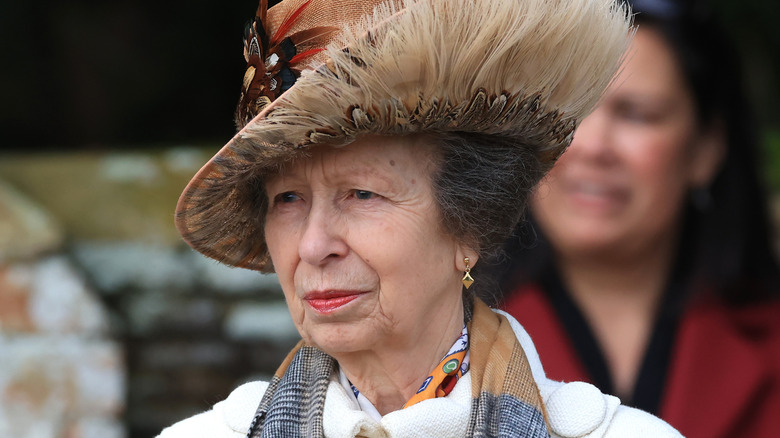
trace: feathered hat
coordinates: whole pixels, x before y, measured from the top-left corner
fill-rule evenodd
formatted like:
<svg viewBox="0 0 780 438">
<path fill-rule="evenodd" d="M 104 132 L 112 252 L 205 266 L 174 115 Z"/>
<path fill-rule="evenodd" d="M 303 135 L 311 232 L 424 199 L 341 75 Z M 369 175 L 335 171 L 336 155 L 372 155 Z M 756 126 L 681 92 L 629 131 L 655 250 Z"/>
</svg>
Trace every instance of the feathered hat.
<svg viewBox="0 0 780 438">
<path fill-rule="evenodd" d="M 263 177 L 316 144 L 344 146 L 364 134 L 402 135 L 411 133 L 452 131 L 498 135 L 515 140 L 518 147 L 532 148 L 545 166 L 550 167 L 570 143 L 576 125 L 593 107 L 611 79 L 627 46 L 630 24 L 629 11 L 612 0 L 285 0 L 268 10 L 262 0 L 254 21 L 248 28 L 243 52 L 248 64 L 236 117 L 240 132 L 199 171 L 181 195 L 176 212 L 176 225 L 186 242 L 201 253 L 229 265 L 263 271 L 271 269 L 263 230 L 266 198 L 262 186 Z"/>
</svg>

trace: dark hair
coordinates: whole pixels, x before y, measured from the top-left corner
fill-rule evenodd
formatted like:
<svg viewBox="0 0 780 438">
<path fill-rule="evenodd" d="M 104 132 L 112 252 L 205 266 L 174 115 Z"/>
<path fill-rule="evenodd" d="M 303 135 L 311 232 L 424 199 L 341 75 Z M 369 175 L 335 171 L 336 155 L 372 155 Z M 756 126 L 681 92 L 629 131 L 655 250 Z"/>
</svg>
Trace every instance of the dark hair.
<svg viewBox="0 0 780 438">
<path fill-rule="evenodd" d="M 641 28 L 649 28 L 657 32 L 665 39 L 677 58 L 684 78 L 693 95 L 700 127 L 704 129 L 719 125 L 725 130 L 727 149 L 723 165 L 709 187 L 693 194 L 704 200 L 694 207 L 695 196 L 690 196 L 685 207 L 683 228 L 678 260 L 687 259 L 685 276 L 696 285 L 695 290 L 710 290 L 733 304 L 757 301 L 777 293 L 780 279 L 772 243 L 766 194 L 759 180 L 756 126 L 745 97 L 737 52 L 709 12 L 701 2 L 672 0 L 632 0 L 636 24 Z M 532 222 L 518 228 L 506 247 L 510 258 L 495 268 L 506 294 L 519 284 L 537 279 L 542 270 L 553 262 L 549 246 Z"/>
<path fill-rule="evenodd" d="M 449 233 L 478 252 L 481 258 L 472 271 L 476 281 L 470 291 L 492 301 L 497 284 L 494 277 L 480 274 L 486 266 L 494 264 L 502 252 L 503 244 L 523 217 L 530 194 L 535 186 L 551 165 L 539 157 L 537 148 L 530 145 L 518 144 L 514 138 L 480 133 L 445 132 L 435 134 L 434 140 L 439 148 L 439 163 L 433 177 L 433 190 L 442 218 L 442 225 Z"/>
</svg>

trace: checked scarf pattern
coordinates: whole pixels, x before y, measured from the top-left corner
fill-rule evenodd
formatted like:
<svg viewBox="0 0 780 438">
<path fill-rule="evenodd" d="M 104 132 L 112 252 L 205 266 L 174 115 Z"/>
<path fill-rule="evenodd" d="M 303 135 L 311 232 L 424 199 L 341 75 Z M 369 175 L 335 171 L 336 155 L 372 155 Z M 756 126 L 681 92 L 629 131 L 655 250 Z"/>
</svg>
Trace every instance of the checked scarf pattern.
<svg viewBox="0 0 780 438">
<path fill-rule="evenodd" d="M 472 403 L 467 437 L 494 438 L 524 437 L 537 438 L 549 437 L 545 410 L 528 361 L 506 318 L 493 312 L 480 300 L 474 299 L 473 318 L 468 322 L 470 367 L 472 386 Z M 252 438 L 288 437 L 323 437 L 323 408 L 330 377 L 336 366 L 335 360 L 323 352 L 301 342 L 291 352 L 277 371 L 270 383 L 258 407 L 247 437 Z"/>
</svg>

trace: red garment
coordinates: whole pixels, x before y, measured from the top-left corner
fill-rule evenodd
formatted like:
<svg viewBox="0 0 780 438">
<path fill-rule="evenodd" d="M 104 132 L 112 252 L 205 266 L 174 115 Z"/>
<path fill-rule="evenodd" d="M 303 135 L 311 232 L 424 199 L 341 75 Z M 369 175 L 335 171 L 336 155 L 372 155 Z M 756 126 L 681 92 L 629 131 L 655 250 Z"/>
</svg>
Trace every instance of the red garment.
<svg viewBox="0 0 780 438">
<path fill-rule="evenodd" d="M 659 412 L 660 416 L 688 438 L 780 437 L 780 302 L 767 303 L 739 309 L 730 308 L 726 305 L 703 301 L 688 308 L 682 317 L 674 343 Z M 543 292 L 534 286 L 521 288 L 507 299 L 504 309 L 518 320 L 530 334 L 538 351 L 548 378 L 566 381 L 580 380 L 591 381 L 552 306 Z"/>
</svg>

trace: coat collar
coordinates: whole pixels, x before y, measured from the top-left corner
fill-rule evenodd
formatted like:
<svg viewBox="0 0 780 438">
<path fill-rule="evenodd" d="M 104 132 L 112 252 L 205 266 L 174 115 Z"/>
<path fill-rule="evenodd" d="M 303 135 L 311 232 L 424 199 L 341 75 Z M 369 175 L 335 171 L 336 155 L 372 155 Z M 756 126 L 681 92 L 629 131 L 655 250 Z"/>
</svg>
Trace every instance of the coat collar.
<svg viewBox="0 0 780 438">
<path fill-rule="evenodd" d="M 724 437 L 754 416 L 757 402 L 764 406 L 760 417 L 779 403 L 767 405 L 760 399 L 776 376 L 780 354 L 780 302 L 740 309 L 735 309 L 723 303 L 702 300 L 689 305 L 680 319 L 660 407 L 659 415 L 687 436 Z M 542 291 L 534 284 L 517 291 L 505 304 L 505 309 L 518 318 L 533 336 L 545 365 L 545 370 L 551 378 L 563 380 L 590 380 L 560 321 Z M 771 430 L 761 423 L 759 430 Z M 774 350 L 774 362 L 768 357 Z"/>
<path fill-rule="evenodd" d="M 718 303 L 701 303 L 691 307 L 681 322 L 666 386 L 667 390 L 662 402 L 661 416 L 675 426 L 684 434 L 695 432 L 699 436 L 724 436 L 735 429 L 753 405 L 751 401 L 760 396 L 762 389 L 772 378 L 772 372 L 761 346 L 751 340 L 750 334 L 741 322 L 747 320 L 763 319 L 760 311 L 736 311 Z"/>
</svg>

